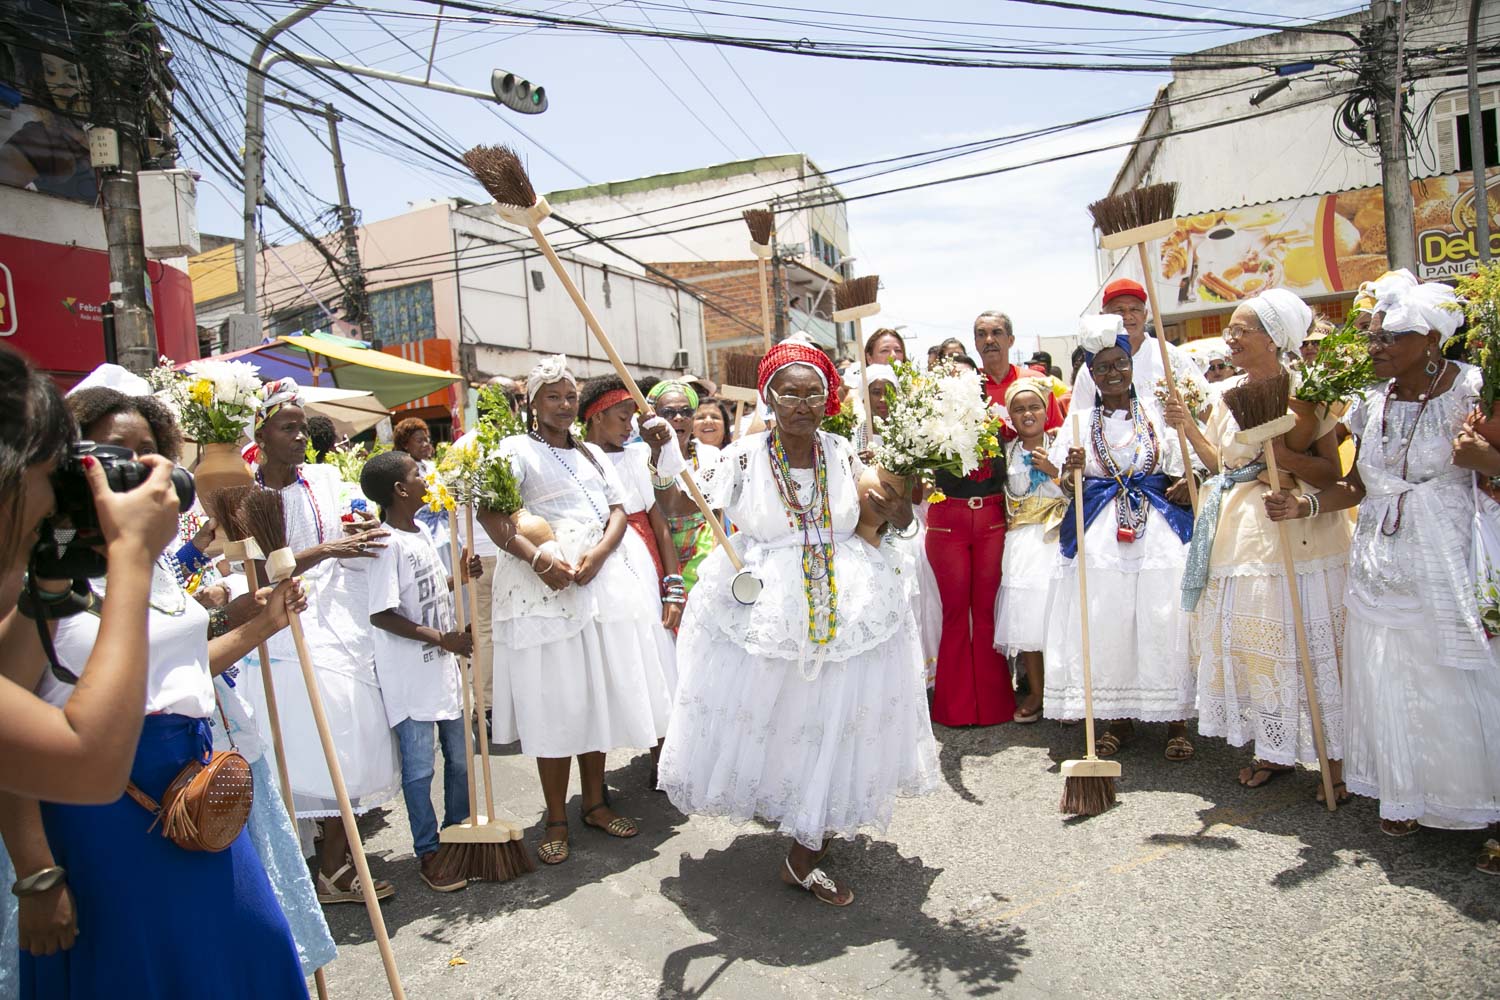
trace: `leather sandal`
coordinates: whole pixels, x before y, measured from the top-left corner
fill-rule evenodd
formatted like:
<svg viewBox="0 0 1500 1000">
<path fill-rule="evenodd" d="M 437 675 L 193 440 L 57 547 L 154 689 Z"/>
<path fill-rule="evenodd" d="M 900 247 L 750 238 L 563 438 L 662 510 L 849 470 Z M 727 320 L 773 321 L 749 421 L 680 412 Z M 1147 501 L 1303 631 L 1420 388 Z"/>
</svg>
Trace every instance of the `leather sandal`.
<svg viewBox="0 0 1500 1000">
<path fill-rule="evenodd" d="M 1238 781 L 1241 785 L 1248 788 L 1260 788 L 1270 783 L 1276 778 L 1293 772 L 1295 768 L 1289 765 L 1280 765 L 1254 757 L 1249 765 L 1241 770 Z"/>
<path fill-rule="evenodd" d="M 319 903 L 325 905 L 344 903 L 363 903 L 364 899 L 358 874 L 354 875 L 347 889 L 340 889 L 337 884 L 352 868 L 352 863 L 347 862 L 330 876 L 320 871 L 318 874 L 316 896 Z M 376 879 L 374 883 L 374 893 L 377 900 L 387 899 L 395 895 L 395 887 L 386 880 Z"/>
<path fill-rule="evenodd" d="M 1192 742 L 1184 735 L 1177 735 L 1169 738 L 1166 744 L 1164 755 L 1166 760 L 1173 762 L 1184 762 L 1193 758 L 1195 750 Z"/>
<path fill-rule="evenodd" d="M 626 839 L 634 837 L 639 833 L 639 829 L 633 820 L 622 816 L 618 816 L 606 824 L 601 824 L 590 822 L 588 817 L 595 812 L 608 806 L 607 800 L 601 802 L 583 811 L 582 818 L 585 825 L 602 831 L 616 838 Z"/>
<path fill-rule="evenodd" d="M 843 907 L 850 905 L 854 900 L 854 894 L 852 890 L 840 887 L 819 868 L 815 867 L 810 870 L 806 878 L 798 877 L 787 857 L 784 861 L 784 870 L 783 881 L 801 888 L 809 892 L 818 900 L 832 906 Z"/>
<path fill-rule="evenodd" d="M 1491 875 L 1500 875 L 1500 841 L 1488 839 L 1483 846 L 1476 862 L 1476 868 L 1481 872 Z"/>
<path fill-rule="evenodd" d="M 1398 838 L 1413 835 L 1419 831 L 1420 825 L 1416 819 L 1404 820 L 1394 820 L 1382 819 L 1379 824 L 1381 832 L 1393 838 Z"/>
<path fill-rule="evenodd" d="M 546 840 L 538 847 L 538 857 L 544 864 L 553 865 L 565 862 L 570 856 L 570 846 L 567 840 Z M 545 828 L 550 829 L 559 827 L 566 830 L 569 824 L 566 820 L 546 822 Z"/>
</svg>

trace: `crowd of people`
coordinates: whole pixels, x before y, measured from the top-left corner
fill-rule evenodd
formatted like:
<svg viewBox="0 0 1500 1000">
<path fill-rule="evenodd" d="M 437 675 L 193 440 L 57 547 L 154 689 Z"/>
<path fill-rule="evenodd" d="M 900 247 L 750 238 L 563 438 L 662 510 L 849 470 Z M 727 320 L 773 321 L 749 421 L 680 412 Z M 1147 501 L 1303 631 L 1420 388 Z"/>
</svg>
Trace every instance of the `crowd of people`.
<svg viewBox="0 0 1500 1000">
<path fill-rule="evenodd" d="M 1363 288 L 1357 304 L 1376 383 L 1340 405 L 1290 402 L 1296 424 L 1268 444 L 1248 443 L 1223 391 L 1298 375 L 1319 332 L 1308 305 L 1278 289 L 1240 303 L 1224 331 L 1225 352 L 1196 359 L 1152 336 L 1143 288 L 1127 280 L 1105 288 L 1102 314 L 1083 318 L 1070 382 L 1045 354 L 1016 365 L 1012 320 L 997 310 L 976 317 L 971 345 L 951 338 L 929 352 L 928 364 L 970 364 L 1004 425 L 1002 452 L 965 477 L 942 472 L 909 494 L 863 484 L 907 347 L 897 330 L 877 330 L 845 371 L 812 344 L 790 337 L 762 357 L 750 415 L 689 380 L 645 382 L 646 413 L 617 375 L 579 381 L 559 356 L 542 360 L 513 393 L 518 432 L 499 442 L 534 530 L 496 511 L 436 511 L 428 502 L 435 444 L 425 423 L 402 421 L 392 450 L 369 458 L 354 483 L 310 457 L 337 447 L 290 379 L 265 384 L 252 426 L 254 486 L 279 493 L 295 577 L 255 591 L 202 506 L 183 514 L 170 475 L 183 443 L 174 415 L 140 379 L 107 365 L 64 398 L 17 354 L 0 350 L 4 593 L 15 610 L 0 623 L 0 834 L 16 875 L 0 984 L 27 997 L 185 994 L 210 981 L 226 996 L 295 996 L 335 952 L 321 908 L 364 899 L 287 622 L 299 617 L 348 795 L 357 814 L 404 796 L 416 874 L 435 892 L 461 891 L 469 881 L 439 833 L 469 817 L 469 728 L 537 759 L 541 863 L 568 862 L 575 831 L 634 838 L 640 827 L 605 785 L 606 753 L 650 752 L 650 785 L 685 813 L 768 823 L 790 839 L 776 877 L 835 907 L 854 902 L 853 886 L 820 865 L 836 839 L 887 827 L 899 798 L 933 792 L 939 779 L 934 727 L 1078 722 L 1092 701 L 1101 758 L 1126 753 L 1147 728 L 1164 723 L 1164 758 L 1185 764 L 1203 737 L 1251 748 L 1235 779 L 1254 789 L 1318 761 L 1317 715 L 1334 796 L 1377 798 L 1382 832 L 1483 828 L 1500 820 L 1500 674 L 1477 584 L 1476 538 L 1500 535 L 1500 453 L 1480 432 L 1480 371 L 1444 353 L 1464 317 L 1451 289 L 1395 272 Z M 233 746 L 257 777 L 249 820 L 226 851 L 186 851 L 151 823 L 150 808 L 183 769 Z M 33 550 L 67 476 L 96 518 L 90 571 L 51 579 Z M 144 484 L 112 491 L 96 458 L 72 452 L 80 438 L 125 449 L 143 463 Z M 211 933 L 186 948 L 169 885 L 187 887 Z M 463 658 L 473 660 L 485 713 L 465 712 Z M 854 535 L 863 508 L 888 525 L 879 547 Z M 824 428 L 849 399 L 862 419 L 848 437 Z M 480 612 L 470 628 L 456 625 L 455 601 L 469 587 Z M 574 757 L 583 788 L 575 823 L 567 797 Z M 1483 846 L 1477 868 L 1500 875 L 1500 845 Z M 279 714 L 284 761 L 272 761 L 271 703 Z M 1164 393 L 1163 353 L 1184 392 Z M 441 753 L 442 822 L 431 795 Z M 282 801 L 275 763 L 287 771 L 291 802 Z"/>
</svg>

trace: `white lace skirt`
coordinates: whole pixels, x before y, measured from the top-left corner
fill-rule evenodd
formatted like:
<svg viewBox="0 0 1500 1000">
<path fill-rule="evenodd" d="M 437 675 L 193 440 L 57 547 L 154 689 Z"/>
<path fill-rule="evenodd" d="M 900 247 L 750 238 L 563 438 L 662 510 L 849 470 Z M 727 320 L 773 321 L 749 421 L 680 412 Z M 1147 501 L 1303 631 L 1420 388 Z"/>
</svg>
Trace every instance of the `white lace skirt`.
<svg viewBox="0 0 1500 1000">
<path fill-rule="evenodd" d="M 896 797 L 926 794 L 936 789 L 940 771 L 918 664 L 920 653 L 912 634 L 903 629 L 877 647 L 847 662 L 825 663 L 815 680 L 806 681 L 796 661 L 757 657 L 702 630 L 684 630 L 680 640 L 683 667 L 676 707 L 659 765 L 659 783 L 676 807 L 688 814 L 723 816 L 743 823 L 759 817 L 809 848 L 818 848 L 826 834 L 852 838 L 861 828 L 887 829 Z"/>
<path fill-rule="evenodd" d="M 1423 629 L 1395 629 L 1374 623 L 1352 609 L 1347 623 L 1345 691 L 1346 725 L 1344 778 L 1353 793 L 1378 798 L 1380 817 L 1392 820 L 1417 819 L 1423 826 L 1458 830 L 1479 829 L 1500 820 L 1500 667 L 1469 671 L 1439 667 L 1431 663 L 1432 637 Z"/>
<path fill-rule="evenodd" d="M 904 591 L 915 618 L 919 643 L 922 651 L 922 676 L 927 687 L 933 686 L 942 624 L 942 610 L 935 577 L 925 551 L 926 527 L 919 525 L 917 531 L 910 537 L 892 536 L 885 539 L 880 547 L 880 551 L 900 574 Z"/>
<path fill-rule="evenodd" d="M 1255 575 L 1211 577 L 1192 624 L 1192 649 L 1198 677 L 1199 733 L 1222 738 L 1236 747 L 1253 742 L 1255 757 L 1280 765 L 1318 765 L 1289 594 L 1284 575 Z M 1343 566 L 1297 574 L 1308 645 L 1314 669 L 1315 688 L 1330 760 L 1342 759 L 1344 743 L 1344 708 L 1340 680 L 1345 621 L 1345 574 Z"/>
<path fill-rule="evenodd" d="M 1045 650 L 1046 612 L 1051 580 L 1058 558 L 1057 539 L 1047 540 L 1045 525 L 1028 524 L 1007 530 L 1002 565 L 1001 587 L 996 598 L 994 648 L 1010 657 L 1023 652 Z"/>
</svg>

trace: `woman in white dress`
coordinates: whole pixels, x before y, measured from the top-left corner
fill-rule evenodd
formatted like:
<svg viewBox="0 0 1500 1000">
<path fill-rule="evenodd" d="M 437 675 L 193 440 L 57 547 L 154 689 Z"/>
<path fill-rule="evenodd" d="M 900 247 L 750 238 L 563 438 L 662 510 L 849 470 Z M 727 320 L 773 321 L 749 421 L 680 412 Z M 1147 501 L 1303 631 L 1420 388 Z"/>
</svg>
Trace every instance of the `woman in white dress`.
<svg viewBox="0 0 1500 1000">
<path fill-rule="evenodd" d="M 1345 780 L 1352 793 L 1378 798 L 1382 830 L 1392 836 L 1410 835 L 1422 827 L 1475 831 L 1500 820 L 1500 662 L 1479 614 L 1471 547 L 1477 528 L 1500 526 L 1500 507 L 1476 489 L 1476 472 L 1487 480 L 1500 474 L 1500 454 L 1470 428 L 1481 382 L 1479 369 L 1443 359 L 1442 345 L 1462 319 L 1452 291 L 1444 285 L 1391 281 L 1381 289 L 1367 337 L 1376 376 L 1384 380 L 1350 411 L 1347 422 L 1358 443 L 1356 466 L 1342 481 L 1317 496 L 1272 494 L 1265 503 L 1272 519 L 1303 517 L 1359 504 L 1359 516 L 1349 556 L 1345 666 Z M 1498 858 L 1488 852 L 1480 858 L 1480 868 L 1496 875 Z"/>
<path fill-rule="evenodd" d="M 1008 657 L 1019 660 L 1028 680 L 1028 694 L 1015 711 L 1014 722 L 1032 724 L 1042 717 L 1046 612 L 1052 575 L 1057 558 L 1057 535 L 1068 503 L 1055 479 L 1057 470 L 1046 454 L 1056 436 L 1045 429 L 1050 386 L 1039 379 L 1019 378 L 1008 387 L 1005 396 L 1006 411 L 1018 437 L 1006 445 L 1006 533 L 1001 580 L 996 605 L 995 648 Z"/>
<path fill-rule="evenodd" d="M 527 379 L 530 431 L 504 439 L 499 450 L 510 462 L 527 512 L 547 520 L 556 539 L 537 548 L 499 515 L 481 515 L 481 523 L 503 553 L 497 564 L 492 603 L 495 664 L 494 740 L 499 743 L 520 742 L 522 753 L 536 757 L 546 808 L 546 833 L 537 855 L 546 864 L 559 864 L 570 855 L 566 806 L 572 757 L 579 758 L 583 824 L 624 839 L 638 834 L 636 822 L 613 811 L 604 797 L 605 752 L 621 748 L 648 749 L 665 735 L 670 701 L 663 655 L 659 583 L 649 558 L 630 541 L 619 480 L 604 453 L 573 438 L 571 428 L 578 415 L 578 388 L 562 354 L 538 364 Z"/>
<path fill-rule="evenodd" d="M 296 573 L 308 584 L 310 607 L 303 620 L 306 642 L 354 811 L 359 815 L 392 799 L 400 786 L 395 737 L 387 722 L 371 645 L 363 561 L 385 545 L 386 528 L 378 527 L 349 534 L 340 517 L 350 509 L 342 481 L 333 466 L 303 464 L 307 439 L 306 418 L 297 384 L 290 378 L 268 383 L 253 433 L 260 457 L 254 478 L 261 487 L 279 490 L 284 502 L 288 544 L 297 557 Z M 267 643 L 297 818 L 323 820 L 317 889 L 323 903 L 362 903 L 339 810 L 290 633 L 282 633 Z M 244 681 L 257 718 L 266 719 L 260 669 L 248 669 Z M 375 892 L 380 899 L 394 895 L 394 886 L 378 879 Z"/>
<path fill-rule="evenodd" d="M 1187 615 L 1181 611 L 1180 587 L 1192 525 L 1191 513 L 1167 499 L 1168 483 L 1184 474 L 1181 456 L 1153 398 L 1139 399 L 1132 386 L 1132 355 L 1118 316 L 1088 317 L 1081 341 L 1097 399 L 1074 399 L 1071 417 L 1058 434 L 1050 456 L 1065 492 L 1071 492 L 1074 468 L 1084 471 L 1084 507 L 1094 713 L 1097 718 L 1114 721 L 1096 742 L 1099 757 L 1112 756 L 1134 737 L 1134 721 L 1168 723 L 1167 760 L 1185 761 L 1194 754 L 1185 723 L 1196 716 L 1194 678 L 1188 655 Z M 1074 515 L 1071 506 L 1060 527 L 1061 562 L 1053 580 L 1046 624 L 1044 714 L 1048 719 L 1082 719 L 1084 708 Z M 1083 441 L 1073 439 L 1073 426 L 1080 425 Z"/>
<path fill-rule="evenodd" d="M 733 594 L 735 572 L 724 551 L 708 556 L 679 634 L 679 692 L 660 767 L 662 789 L 686 813 L 766 820 L 793 839 L 779 876 L 832 906 L 852 903 L 853 892 L 816 867 L 833 836 L 851 837 L 863 827 L 886 828 L 896 796 L 926 794 L 937 785 L 938 765 L 920 673 L 921 654 L 902 581 L 889 563 L 853 533 L 860 511 L 857 481 L 862 465 L 845 439 L 818 430 L 823 414 L 837 409 L 838 376 L 826 354 L 806 346 L 782 342 L 765 356 L 759 368 L 759 390 L 775 411 L 776 430 L 736 439 L 700 480 L 712 505 L 724 509 L 740 529 L 734 540 L 747 566 L 764 584 L 755 604 L 741 604 Z M 906 525 L 913 517 L 908 499 L 873 493 L 870 503 L 893 524 Z"/>
</svg>

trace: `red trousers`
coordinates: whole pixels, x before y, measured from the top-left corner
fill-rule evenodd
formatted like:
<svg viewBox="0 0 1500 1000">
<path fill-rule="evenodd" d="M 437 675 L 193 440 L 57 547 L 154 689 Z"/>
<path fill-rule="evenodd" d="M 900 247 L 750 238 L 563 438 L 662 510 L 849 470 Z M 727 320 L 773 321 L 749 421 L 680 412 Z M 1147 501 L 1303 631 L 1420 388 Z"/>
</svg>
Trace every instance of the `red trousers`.
<svg viewBox="0 0 1500 1000">
<path fill-rule="evenodd" d="M 950 498 L 929 508 L 925 550 L 938 584 L 942 607 L 942 626 L 932 708 L 932 720 L 944 726 L 989 725 L 1012 721 L 1017 706 L 1006 658 L 994 649 L 995 605 L 1000 584 L 1005 531 L 1004 501 L 1002 496 L 988 498 L 976 509 L 962 498 Z"/>
</svg>

